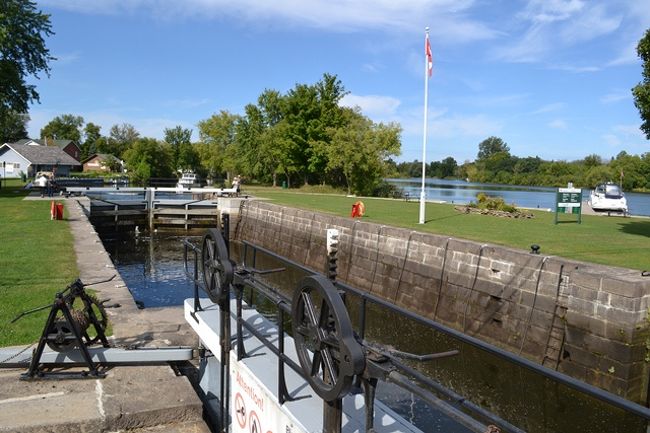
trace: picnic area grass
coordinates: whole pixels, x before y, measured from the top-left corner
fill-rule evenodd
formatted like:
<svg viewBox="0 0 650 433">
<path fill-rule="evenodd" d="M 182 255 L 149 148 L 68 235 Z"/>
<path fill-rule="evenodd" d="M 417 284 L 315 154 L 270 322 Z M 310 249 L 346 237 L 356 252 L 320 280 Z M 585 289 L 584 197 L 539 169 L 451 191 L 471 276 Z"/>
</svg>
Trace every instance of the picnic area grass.
<svg viewBox="0 0 650 433">
<path fill-rule="evenodd" d="M 50 221 L 50 200 L 26 201 L 22 199 L 29 193 L 22 189 L 23 184 L 17 180 L 8 179 L 6 185 L 3 179 L 0 195 L 0 266 L 2 272 L 0 278 L 0 346 L 19 345 L 32 343 L 39 339 L 50 309 L 26 316 L 13 324 L 8 323 L 22 311 L 52 303 L 57 292 L 63 289 L 76 278 L 78 274 L 72 236 L 67 221 Z"/>
<path fill-rule="evenodd" d="M 246 185 L 242 193 L 270 199 L 276 204 L 328 213 L 349 218 L 352 204 L 361 199 L 366 207 L 363 221 L 393 226 L 522 249 L 528 252 L 532 244 L 540 244 L 542 254 L 559 256 L 575 260 L 641 270 L 650 270 L 650 219 L 582 215 L 582 224 L 577 224 L 577 215 L 560 215 L 560 224 L 554 225 L 554 212 L 533 211 L 534 219 L 516 219 L 474 214 L 466 214 L 456 211 L 451 204 L 426 203 L 426 224 L 418 224 L 419 214 L 419 201 L 413 200 L 348 197 L 344 195 L 303 193 L 299 190 L 250 186 Z"/>
</svg>

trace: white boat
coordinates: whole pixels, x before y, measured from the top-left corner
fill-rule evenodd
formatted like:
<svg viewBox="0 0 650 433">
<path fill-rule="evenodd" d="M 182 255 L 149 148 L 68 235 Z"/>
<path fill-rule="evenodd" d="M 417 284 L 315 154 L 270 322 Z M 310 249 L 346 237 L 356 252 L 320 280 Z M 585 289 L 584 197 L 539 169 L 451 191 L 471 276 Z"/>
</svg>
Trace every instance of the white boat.
<svg viewBox="0 0 650 433">
<path fill-rule="evenodd" d="M 619 185 L 612 183 L 604 183 L 599 185 L 591 192 L 590 197 L 589 204 L 594 211 L 620 212 L 624 214 L 628 213 L 627 201 L 623 192 Z"/>
<path fill-rule="evenodd" d="M 197 174 L 191 171 L 184 171 L 182 175 L 177 184 L 177 188 L 181 189 L 186 188 L 196 187 L 200 186 L 200 182 L 199 178 Z"/>
</svg>

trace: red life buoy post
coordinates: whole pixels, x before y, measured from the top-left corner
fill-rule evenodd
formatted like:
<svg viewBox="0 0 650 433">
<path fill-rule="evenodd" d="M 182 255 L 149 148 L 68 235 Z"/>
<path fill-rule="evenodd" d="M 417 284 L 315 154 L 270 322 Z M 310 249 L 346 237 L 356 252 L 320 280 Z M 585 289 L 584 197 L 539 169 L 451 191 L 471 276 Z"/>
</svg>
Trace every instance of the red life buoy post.
<svg viewBox="0 0 650 433">
<path fill-rule="evenodd" d="M 365 207 L 363 203 L 364 202 L 358 201 L 352 205 L 352 211 L 351 216 L 352 218 L 359 217 L 359 218 L 363 217 L 363 216 L 365 212 Z"/>
</svg>

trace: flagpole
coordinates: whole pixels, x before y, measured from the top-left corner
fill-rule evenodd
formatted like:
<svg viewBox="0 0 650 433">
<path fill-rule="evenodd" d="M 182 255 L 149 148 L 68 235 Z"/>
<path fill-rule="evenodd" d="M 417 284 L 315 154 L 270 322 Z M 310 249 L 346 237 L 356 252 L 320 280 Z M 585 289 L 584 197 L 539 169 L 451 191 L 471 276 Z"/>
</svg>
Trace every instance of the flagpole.
<svg viewBox="0 0 650 433">
<path fill-rule="evenodd" d="M 420 198 L 419 219 L 419 224 L 425 224 L 425 187 L 426 165 L 426 153 L 427 131 L 428 103 L 428 85 L 429 69 L 429 57 L 425 54 L 425 67 L 424 106 L 423 138 L 422 155 L 422 178 Z M 429 26 L 424 29 L 426 33 L 425 40 L 425 50 L 427 50 L 429 37 Z"/>
</svg>

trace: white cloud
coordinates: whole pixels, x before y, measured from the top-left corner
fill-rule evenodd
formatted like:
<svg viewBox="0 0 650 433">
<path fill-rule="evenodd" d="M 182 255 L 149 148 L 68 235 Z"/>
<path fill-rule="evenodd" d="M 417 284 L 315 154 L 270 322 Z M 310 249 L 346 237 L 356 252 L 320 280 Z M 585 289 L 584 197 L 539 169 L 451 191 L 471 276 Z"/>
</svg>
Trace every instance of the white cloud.
<svg viewBox="0 0 650 433">
<path fill-rule="evenodd" d="M 602 103 L 608 104 L 613 103 L 615 103 L 624 100 L 630 99 L 632 98 L 632 94 L 628 91 L 624 92 L 623 91 L 619 91 L 617 92 L 613 92 L 605 95 L 600 99 Z"/>
<path fill-rule="evenodd" d="M 555 102 L 557 103 L 553 103 L 547 104 L 530 113 L 531 114 L 533 115 L 546 113 L 553 112 L 561 110 L 566 107 L 566 104 L 562 102 Z"/>
<path fill-rule="evenodd" d="M 639 127 L 639 125 L 633 124 L 618 124 L 613 127 L 613 130 L 618 133 L 632 137 L 641 138 L 645 138 L 645 137 Z"/>
<path fill-rule="evenodd" d="M 438 136 L 447 138 L 460 136 L 473 137 L 485 137 L 498 134 L 502 128 L 502 123 L 494 120 L 482 114 L 467 116 L 456 115 L 449 117 L 440 117 L 430 122 L 429 127 L 429 136 L 434 137 Z"/>
<path fill-rule="evenodd" d="M 625 47 L 621 49 L 618 56 L 607 63 L 607 66 L 613 66 L 626 65 L 630 64 L 641 63 L 637 53 L 636 48 L 639 40 L 634 40 L 625 45 Z"/>
<path fill-rule="evenodd" d="M 564 65 L 554 65 L 549 67 L 549 69 L 556 70 L 564 71 L 574 73 L 582 73 L 597 72 L 603 69 L 598 66 L 586 66 Z"/>
<path fill-rule="evenodd" d="M 317 0 L 307 1 L 281 0 L 261 2 L 257 0 L 242 0 L 235 2 L 227 0 L 186 0 L 181 2 L 174 0 L 92 0 L 41 0 L 43 5 L 82 13 L 97 14 L 128 14 L 143 10 L 159 18 L 176 19 L 180 17 L 223 18 L 233 17 L 257 24 L 263 22 L 278 25 L 278 21 L 301 27 L 326 29 L 332 31 L 346 32 L 369 29 L 422 31 L 426 24 L 431 27 L 431 36 L 449 42 L 461 42 L 487 39 L 495 37 L 499 33 L 479 21 L 468 17 L 468 10 L 474 5 L 474 0 L 413 0 L 407 1 L 381 0 Z"/>
<path fill-rule="evenodd" d="M 534 22 L 547 23 L 558 21 L 566 20 L 573 14 L 582 10 L 584 6 L 584 2 L 580 0 L 571 0 L 567 1 L 561 0 L 530 0 L 525 9 L 520 15 L 521 17 Z"/>
<path fill-rule="evenodd" d="M 624 19 L 624 13 L 610 2 L 604 2 L 573 0 L 566 1 L 560 0 L 529 0 L 526 7 L 517 17 L 521 26 L 525 29 L 522 34 L 512 34 L 510 40 L 494 50 L 493 54 L 498 59 L 513 62 L 543 62 L 560 55 L 564 49 L 574 46 L 580 43 L 613 33 L 621 27 Z M 558 68 L 568 68 L 573 72 L 589 72 L 593 71 L 594 66 L 579 67 L 571 66 L 562 66 Z"/>
<path fill-rule="evenodd" d="M 57 53 L 52 56 L 56 58 L 56 61 L 55 61 L 57 65 L 64 65 L 68 64 L 73 63 L 80 59 L 80 53 L 78 52 L 71 52 L 67 53 Z"/>
<path fill-rule="evenodd" d="M 373 73 L 378 72 L 380 69 L 381 68 L 377 65 L 371 63 L 367 63 L 362 65 L 362 69 L 365 71 Z"/>
<path fill-rule="evenodd" d="M 618 124 L 611 127 L 610 132 L 602 135 L 604 142 L 609 146 L 618 148 L 618 150 L 624 150 L 634 152 L 646 152 L 648 147 L 648 140 L 637 124 Z"/>
<path fill-rule="evenodd" d="M 621 145 L 621 141 L 616 135 L 612 134 L 606 134 L 602 136 L 602 137 L 606 144 L 612 147 L 617 147 Z"/>
<path fill-rule="evenodd" d="M 341 99 L 340 104 L 341 106 L 350 107 L 359 107 L 366 116 L 384 118 L 394 115 L 401 102 L 399 99 L 390 96 L 372 95 L 363 95 L 347 94 Z"/>
<path fill-rule="evenodd" d="M 518 106 L 525 102 L 530 96 L 530 94 L 524 93 L 520 93 L 516 94 L 493 95 L 489 96 L 477 96 L 473 95 L 465 99 L 463 104 L 478 106 L 476 107 L 491 108 L 496 108 Z"/>
<path fill-rule="evenodd" d="M 555 129 L 561 129 L 563 130 L 568 128 L 567 124 L 564 120 L 560 119 L 556 119 L 548 123 L 548 127 Z"/>
<path fill-rule="evenodd" d="M 570 44 L 574 44 L 608 34 L 618 29 L 621 24 L 622 16 L 619 12 L 614 15 L 610 15 L 603 4 L 590 4 L 590 7 L 585 9 L 585 12 L 576 16 L 570 23 L 562 28 L 560 36 L 562 40 Z"/>
</svg>

